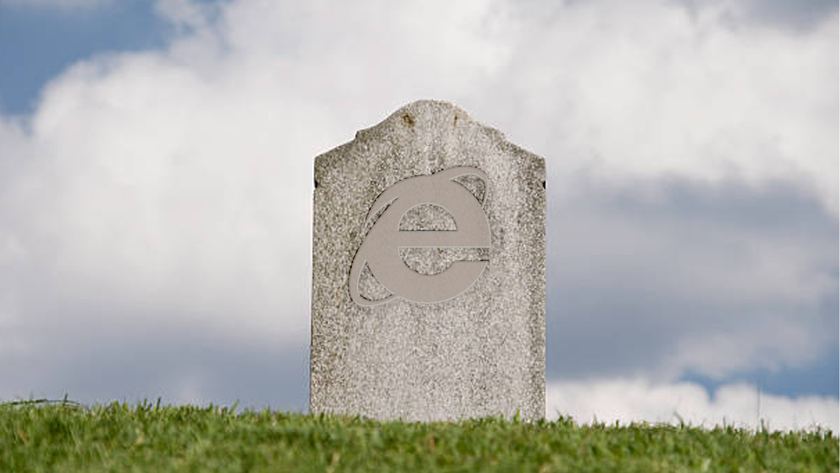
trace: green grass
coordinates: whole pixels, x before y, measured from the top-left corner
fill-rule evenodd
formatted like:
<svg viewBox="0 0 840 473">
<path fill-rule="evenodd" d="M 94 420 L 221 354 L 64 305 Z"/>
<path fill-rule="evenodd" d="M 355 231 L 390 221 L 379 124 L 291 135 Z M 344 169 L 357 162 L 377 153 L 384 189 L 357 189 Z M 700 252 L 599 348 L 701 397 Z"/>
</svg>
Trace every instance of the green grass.
<svg viewBox="0 0 840 473">
<path fill-rule="evenodd" d="M 627 426 L 578 426 L 568 418 L 553 422 L 526 423 L 515 420 L 487 419 L 450 423 L 377 422 L 356 418 L 317 416 L 266 411 L 237 413 L 230 408 L 185 406 L 165 407 L 147 403 L 137 405 L 115 404 L 87 408 L 71 404 L 16 403 L 0 405 L 0 472 L 137 471 L 323 472 L 362 471 L 434 472 L 439 471 L 646 472 L 718 471 L 731 472 L 838 472 L 838 437 L 827 431 L 782 433 L 755 432 L 727 427 L 707 429 L 697 427 L 638 424 Z"/>
</svg>

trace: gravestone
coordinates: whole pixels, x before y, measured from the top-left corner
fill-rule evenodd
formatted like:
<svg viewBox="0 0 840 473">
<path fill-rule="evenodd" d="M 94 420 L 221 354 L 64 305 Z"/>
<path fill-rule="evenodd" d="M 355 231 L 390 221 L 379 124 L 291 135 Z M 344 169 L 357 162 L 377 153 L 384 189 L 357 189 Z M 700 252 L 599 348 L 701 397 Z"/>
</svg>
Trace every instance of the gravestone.
<svg viewBox="0 0 840 473">
<path fill-rule="evenodd" d="M 376 126 L 357 132 L 355 139 L 315 158 L 310 380 L 310 411 L 412 421 L 432 421 L 503 415 L 531 420 L 545 417 L 545 160 L 506 141 L 502 134 L 471 119 L 464 111 L 446 102 L 418 101 L 401 108 Z"/>
</svg>

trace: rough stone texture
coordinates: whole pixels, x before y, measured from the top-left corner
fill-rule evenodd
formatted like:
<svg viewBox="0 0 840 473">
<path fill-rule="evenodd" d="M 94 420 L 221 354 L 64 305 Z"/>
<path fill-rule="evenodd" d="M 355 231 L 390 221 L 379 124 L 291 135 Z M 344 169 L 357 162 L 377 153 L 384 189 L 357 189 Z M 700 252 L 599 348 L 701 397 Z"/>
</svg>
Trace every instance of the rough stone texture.
<svg viewBox="0 0 840 473">
<path fill-rule="evenodd" d="M 310 411 L 416 421 L 450 420 L 499 415 L 536 419 L 545 417 L 545 160 L 506 141 L 502 134 L 471 119 L 464 111 L 446 102 L 418 101 L 403 107 L 376 126 L 358 132 L 354 140 L 315 158 L 310 403 Z M 474 166 L 487 173 L 489 184 L 459 181 L 484 202 L 491 232 L 491 248 L 409 248 L 399 251 L 408 266 L 424 275 L 440 272 L 455 260 L 489 260 L 488 266 L 474 284 L 458 297 L 436 304 L 420 304 L 398 298 L 374 307 L 357 306 L 349 296 L 349 274 L 353 259 L 372 223 L 365 221 L 372 204 L 383 190 L 406 178 L 438 172 L 456 166 Z M 402 229 L 451 230 L 451 216 L 432 207 L 416 211 L 401 222 Z M 375 300 L 391 294 L 365 269 L 360 280 L 360 294 Z"/>
</svg>

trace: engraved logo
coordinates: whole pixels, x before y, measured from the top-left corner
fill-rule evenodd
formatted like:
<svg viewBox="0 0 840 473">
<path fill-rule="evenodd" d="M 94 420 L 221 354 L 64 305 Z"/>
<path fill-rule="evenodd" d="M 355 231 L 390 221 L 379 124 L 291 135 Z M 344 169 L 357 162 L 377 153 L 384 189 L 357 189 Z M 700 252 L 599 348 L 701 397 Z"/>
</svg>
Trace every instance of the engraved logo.
<svg viewBox="0 0 840 473">
<path fill-rule="evenodd" d="M 455 261 L 443 272 L 432 275 L 420 274 L 408 267 L 400 255 L 399 248 L 490 248 L 490 233 L 489 224 L 481 202 L 464 186 L 452 179 L 466 175 L 472 175 L 482 179 L 485 187 L 485 202 L 489 189 L 487 177 L 483 171 L 472 167 L 455 167 L 430 175 L 413 177 L 398 182 L 387 189 L 376 199 L 367 217 L 366 222 L 387 206 L 368 233 L 355 256 L 350 273 L 350 294 L 353 301 L 362 306 L 373 306 L 387 302 L 397 297 L 420 303 L 432 303 L 446 301 L 459 295 L 473 285 L 487 265 L 488 261 Z M 448 211 L 455 221 L 456 229 L 452 231 L 411 231 L 399 230 L 400 221 L 409 210 L 424 204 L 437 205 Z M 365 299 L 359 292 L 359 279 L 366 264 L 374 277 L 391 292 L 391 296 L 378 300 Z"/>
</svg>

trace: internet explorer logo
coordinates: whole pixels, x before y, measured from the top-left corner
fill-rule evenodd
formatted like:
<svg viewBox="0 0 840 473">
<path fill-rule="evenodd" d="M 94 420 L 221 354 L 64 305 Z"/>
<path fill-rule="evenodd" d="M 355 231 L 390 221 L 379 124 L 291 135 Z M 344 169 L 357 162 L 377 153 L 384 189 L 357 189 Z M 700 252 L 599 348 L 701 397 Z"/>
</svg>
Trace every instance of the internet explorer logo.
<svg viewBox="0 0 840 473">
<path fill-rule="evenodd" d="M 373 306 L 385 303 L 397 297 L 420 303 L 434 303 L 449 300 L 461 294 L 474 284 L 487 266 L 488 261 L 455 261 L 443 272 L 432 275 L 423 275 L 409 268 L 399 254 L 399 248 L 420 248 L 424 247 L 445 248 L 490 248 L 490 227 L 482 204 L 468 189 L 452 179 L 466 175 L 474 175 L 485 183 L 485 202 L 489 189 L 488 180 L 485 173 L 479 169 L 471 167 L 455 167 L 430 175 L 412 177 L 398 182 L 384 191 L 373 204 L 365 221 L 369 220 L 386 206 L 388 206 L 367 234 L 355 256 L 350 273 L 350 294 L 353 301 L 360 306 Z M 399 231 L 399 224 L 404 215 L 413 208 L 425 204 L 438 205 L 450 213 L 456 222 L 456 231 Z M 393 294 L 383 299 L 370 301 L 359 294 L 359 282 L 362 271 L 366 264 L 379 282 Z"/>
</svg>

